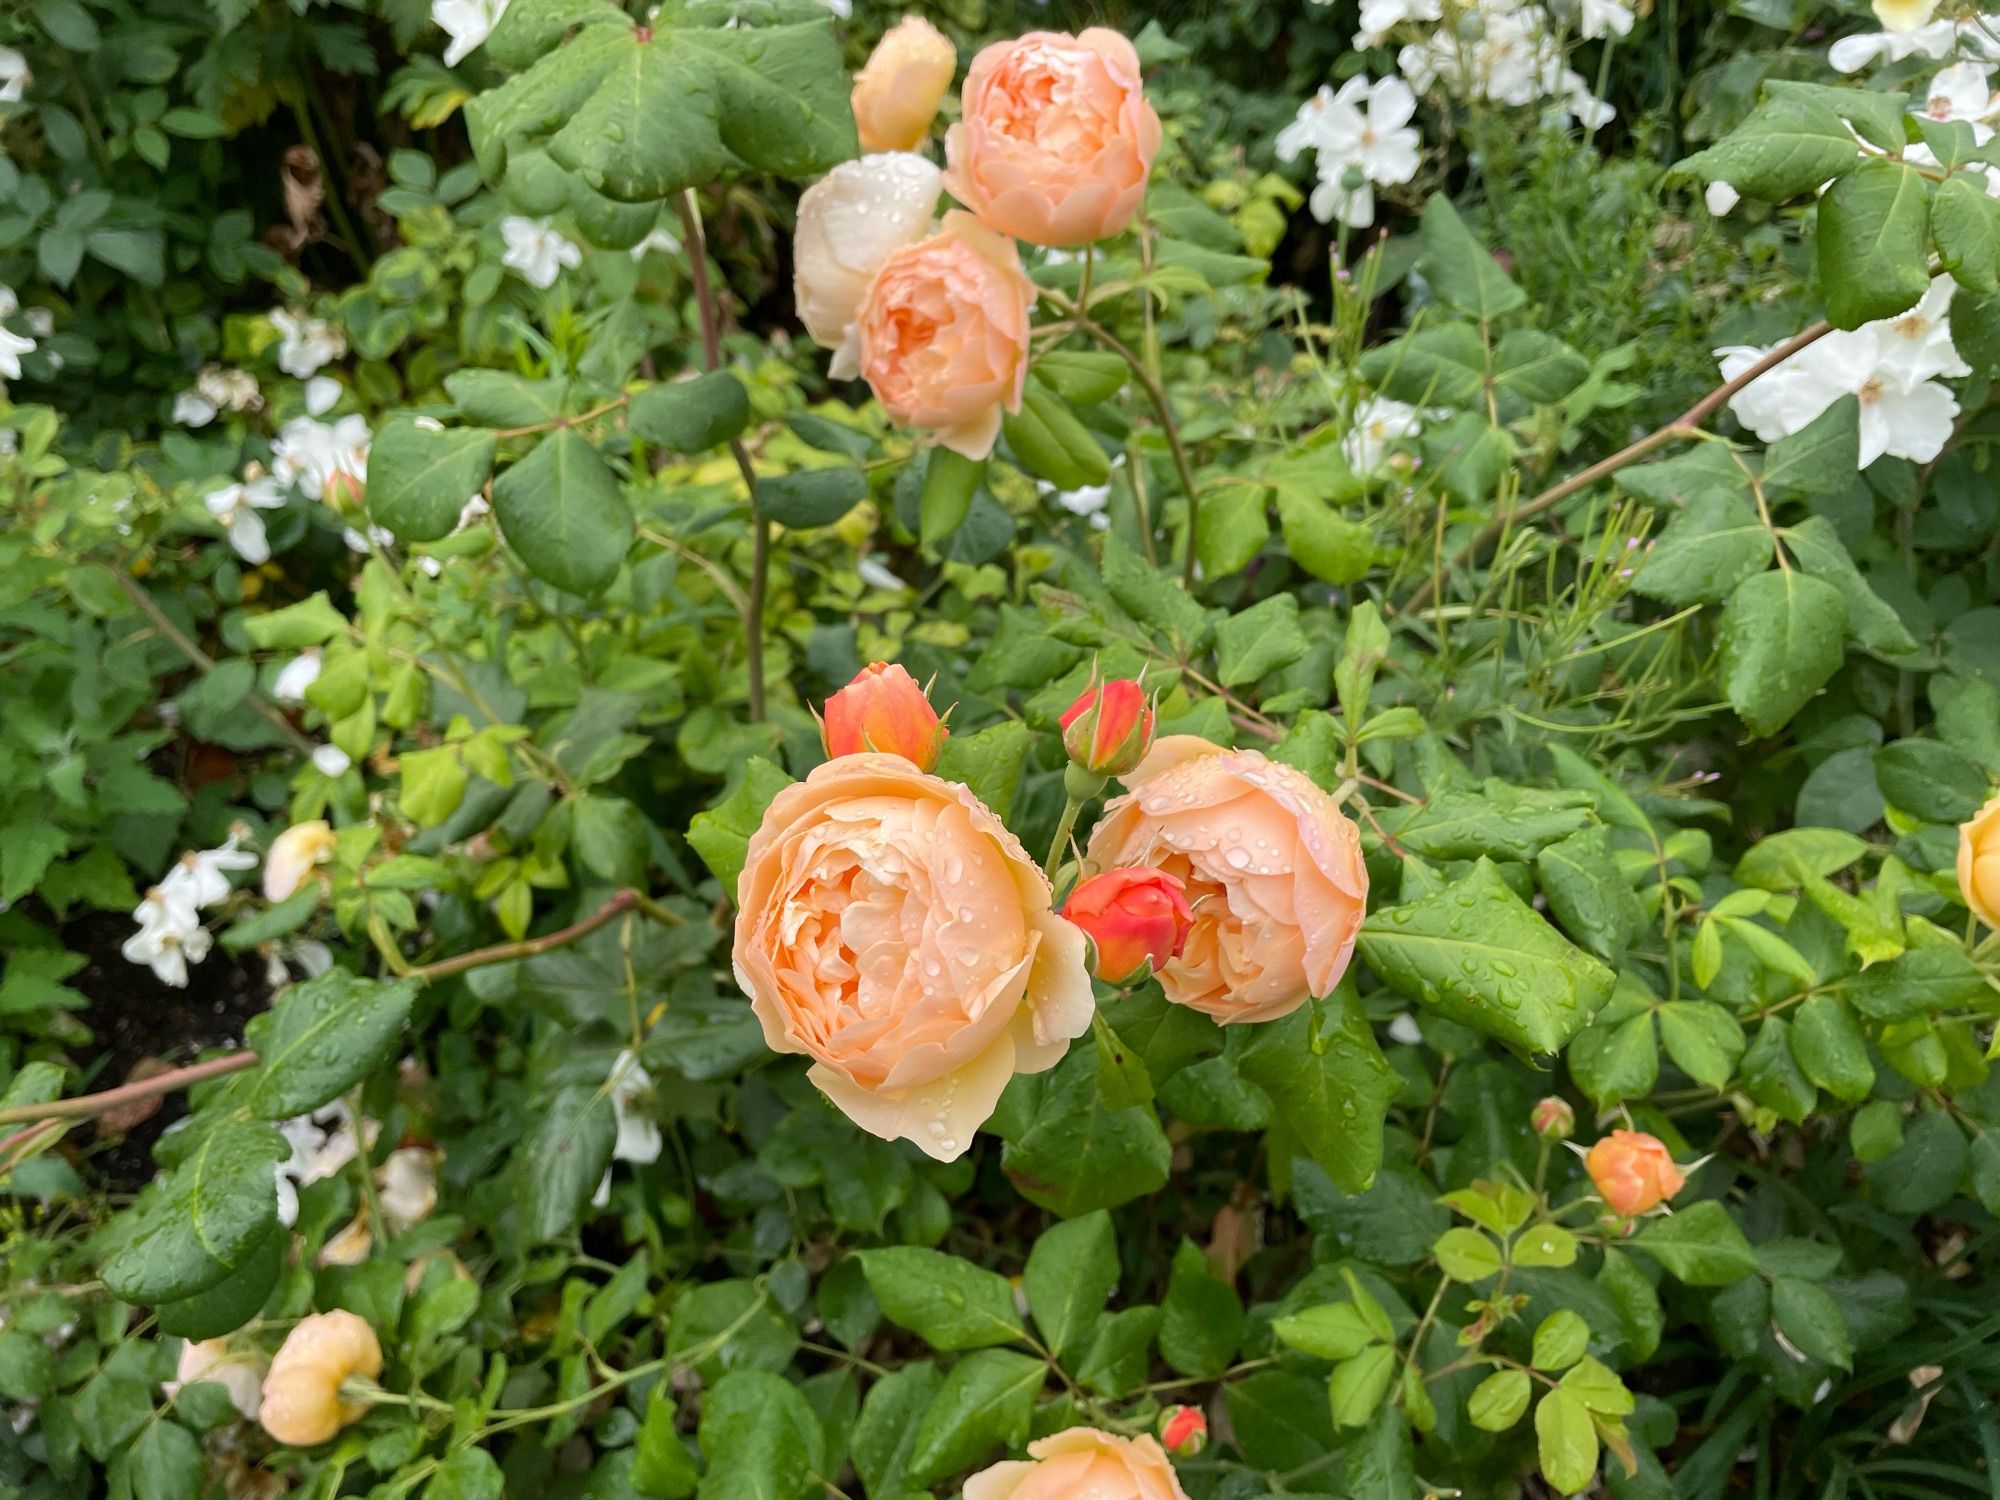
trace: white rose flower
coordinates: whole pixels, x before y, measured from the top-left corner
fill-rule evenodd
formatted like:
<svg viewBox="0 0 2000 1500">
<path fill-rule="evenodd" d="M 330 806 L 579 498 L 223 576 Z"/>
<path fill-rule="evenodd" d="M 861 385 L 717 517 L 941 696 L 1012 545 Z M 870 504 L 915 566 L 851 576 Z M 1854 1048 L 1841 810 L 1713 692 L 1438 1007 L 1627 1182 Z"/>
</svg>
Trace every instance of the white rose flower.
<svg viewBox="0 0 2000 1500">
<path fill-rule="evenodd" d="M 486 41 L 506 10 L 509 0 L 433 0 L 430 17 L 451 39 L 442 60 L 447 67 L 455 67 Z"/>
<path fill-rule="evenodd" d="M 889 255 L 927 235 L 942 188 L 942 173 L 930 160 L 912 153 L 883 151 L 840 164 L 802 195 L 796 220 L 794 295 L 800 318 L 816 342 L 836 352 L 830 369 L 835 378 L 852 378 L 859 370 L 855 322 L 871 282 Z"/>
</svg>

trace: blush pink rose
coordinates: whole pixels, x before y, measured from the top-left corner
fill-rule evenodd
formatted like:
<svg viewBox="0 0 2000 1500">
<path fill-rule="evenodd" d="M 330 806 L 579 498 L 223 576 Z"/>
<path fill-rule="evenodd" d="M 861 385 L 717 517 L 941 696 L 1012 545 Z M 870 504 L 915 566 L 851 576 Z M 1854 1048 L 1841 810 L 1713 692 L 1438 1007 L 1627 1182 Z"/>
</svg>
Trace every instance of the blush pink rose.
<svg viewBox="0 0 2000 1500">
<path fill-rule="evenodd" d="M 861 147 L 868 152 L 913 151 L 924 140 L 957 68 L 957 52 L 951 41 L 926 19 L 908 15 L 884 35 L 855 79 L 851 100 Z"/>
<path fill-rule="evenodd" d="M 964 86 L 962 119 L 948 130 L 946 188 L 991 228 L 1045 246 L 1079 246 L 1120 233 L 1137 213 L 1162 136 L 1158 116 L 1144 98 L 1138 57 L 1132 43 L 1115 31 L 1093 27 L 1076 36 L 1038 31 L 984 48 L 973 60 Z"/>
<path fill-rule="evenodd" d="M 1029 1461 L 1001 1462 L 966 1480 L 963 1489 L 964 1500 L 1188 1500 L 1166 1453 L 1150 1435 L 1123 1437 L 1079 1426 L 1028 1444 Z"/>
<path fill-rule="evenodd" d="M 1089 842 L 1087 864 L 1095 869 L 1151 865 L 1183 881 L 1195 922 L 1182 951 L 1158 971 L 1167 999 L 1205 1013 L 1223 1024 L 1273 1020 L 1332 992 L 1346 970 L 1365 913 L 1368 882 L 1356 827 L 1305 773 L 1249 750 L 1228 751 L 1190 735 L 1161 738 L 1137 768 L 1122 779 L 1129 792 L 1109 803 Z"/>
<path fill-rule="evenodd" d="M 1048 1070 L 1091 1025 L 1093 1001 L 1083 934 L 1053 911 L 1050 882 L 1009 831 L 965 786 L 924 773 L 898 755 L 864 752 L 829 761 L 775 797 L 750 842 L 739 884 L 732 961 L 773 1051 L 809 1055 L 811 1081 L 858 1126 L 885 1139 L 908 1139 L 939 1161 L 961 1157 L 1014 1073 Z"/>
<path fill-rule="evenodd" d="M 891 253 L 932 233 L 934 213 L 942 190 L 940 171 L 932 162 L 911 153 L 882 152 L 842 163 L 805 191 L 798 206 L 794 244 L 794 294 L 799 317 L 815 341 L 835 352 L 830 371 L 837 380 L 859 375 L 858 316 L 873 280 Z"/>
<path fill-rule="evenodd" d="M 939 233 L 890 252 L 870 285 L 857 319 L 860 371 L 893 420 L 900 425 L 928 430 L 945 446 L 975 461 L 988 456 L 999 433 L 1002 411 L 1018 412 L 1028 368 L 1030 317 L 1036 294 L 1012 242 L 988 230 L 968 213 L 948 212 Z"/>
</svg>

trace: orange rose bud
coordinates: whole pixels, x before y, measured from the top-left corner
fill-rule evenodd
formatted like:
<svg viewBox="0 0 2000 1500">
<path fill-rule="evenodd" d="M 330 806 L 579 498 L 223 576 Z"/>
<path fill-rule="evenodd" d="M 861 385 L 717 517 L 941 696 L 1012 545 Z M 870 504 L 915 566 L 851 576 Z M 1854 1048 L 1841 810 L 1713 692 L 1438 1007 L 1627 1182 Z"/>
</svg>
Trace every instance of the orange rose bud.
<svg viewBox="0 0 2000 1500">
<path fill-rule="evenodd" d="M 1061 717 L 1065 749 L 1072 763 L 1103 776 L 1123 775 L 1137 766 L 1152 744 L 1156 713 L 1139 682 L 1131 679 L 1117 679 L 1087 688 Z"/>
<path fill-rule="evenodd" d="M 1155 970 L 1181 954 L 1194 921 L 1182 880 L 1153 867 L 1112 868 L 1081 882 L 1070 894 L 1061 914 L 1089 936 L 1095 946 L 1094 975 L 1109 984 L 1122 983 L 1140 974 L 1148 965 Z"/>
<path fill-rule="evenodd" d="M 1566 1101 L 1558 1097 L 1547 1097 L 1537 1102 L 1531 1113 L 1532 1126 L 1536 1134 L 1543 1139 L 1554 1141 L 1566 1140 L 1573 1134 L 1575 1119 L 1574 1110 Z"/>
<path fill-rule="evenodd" d="M 1205 1448 L 1208 1435 L 1208 1424 L 1201 1408 L 1174 1404 L 1161 1412 L 1157 1427 L 1161 1443 L 1172 1457 L 1193 1458 Z"/>
<path fill-rule="evenodd" d="M 830 758 L 870 751 L 897 754 L 927 772 L 935 767 L 949 732 L 924 692 L 903 666 L 876 662 L 864 668 L 849 684 L 826 701 L 821 721 L 823 744 Z"/>
<path fill-rule="evenodd" d="M 1623 1217 L 1633 1217 L 1647 1212 L 1679 1193 L 1686 1181 L 1664 1143 L 1650 1134 L 1619 1129 L 1594 1144 L 1584 1158 L 1587 1172 L 1610 1210 Z"/>
</svg>

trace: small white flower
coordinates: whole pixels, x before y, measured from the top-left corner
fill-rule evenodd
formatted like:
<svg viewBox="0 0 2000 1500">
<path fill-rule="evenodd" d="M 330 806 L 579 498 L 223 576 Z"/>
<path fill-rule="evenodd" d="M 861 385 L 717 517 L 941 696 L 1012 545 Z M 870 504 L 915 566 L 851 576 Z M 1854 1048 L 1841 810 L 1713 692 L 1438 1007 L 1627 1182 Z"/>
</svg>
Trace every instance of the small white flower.
<svg viewBox="0 0 2000 1500">
<path fill-rule="evenodd" d="M 123 943 L 121 954 L 129 962 L 149 965 L 160 981 L 174 988 L 185 988 L 188 981 L 188 963 L 201 963 L 212 947 L 212 936 L 201 924 L 190 890 L 171 890 L 163 886 L 154 888 L 132 913 L 140 929 Z"/>
<path fill-rule="evenodd" d="M 1581 0 L 1579 34 L 1586 39 L 1596 39 L 1611 33 L 1623 38 L 1631 32 L 1634 22 L 1634 12 L 1619 0 Z"/>
<path fill-rule="evenodd" d="M 262 408 L 262 398 L 254 375 L 247 371 L 210 365 L 202 370 L 196 381 L 196 390 L 218 408 L 241 412 Z"/>
<path fill-rule="evenodd" d="M 10 47 L 0 46 L 0 103 L 17 101 L 23 97 L 26 87 L 32 80 L 26 58 L 18 51 Z"/>
<path fill-rule="evenodd" d="M 36 340 L 13 332 L 0 325 L 0 378 L 17 379 L 21 376 L 20 356 L 33 351 L 37 346 Z M 12 316 L 18 311 L 18 298 L 10 287 L 0 286 L 0 320 Z M 0 101 L 9 96 L 0 90 Z M 0 48 L 1 55 L 9 49 Z"/>
<path fill-rule="evenodd" d="M 309 379 L 327 364 L 341 357 L 346 351 L 344 333 L 325 320 L 290 312 L 283 308 L 272 310 L 267 317 L 281 335 L 278 356 L 279 367 L 285 373 L 301 380 Z"/>
<path fill-rule="evenodd" d="M 1422 415 L 1416 407 L 1384 397 L 1375 396 L 1362 403 L 1355 413 L 1352 425 L 1342 443 L 1343 454 L 1356 474 L 1366 476 L 1381 470 L 1393 443 L 1418 435 L 1422 429 Z"/>
<path fill-rule="evenodd" d="M 192 429 L 198 429 L 211 423 L 218 414 L 218 407 L 197 389 L 191 388 L 178 394 L 175 399 L 171 414 L 172 420 Z"/>
<path fill-rule="evenodd" d="M 1441 0 L 1362 0 L 1359 19 L 1360 27 L 1353 39 L 1354 48 L 1361 50 L 1380 45 L 1394 26 L 1409 22 L 1436 22 L 1442 19 Z"/>
<path fill-rule="evenodd" d="M 1839 72 L 1852 73 L 1877 60 L 1895 62 L 1914 55 L 1941 60 L 1951 54 L 1959 38 L 1959 29 L 1951 20 L 1936 21 L 1912 31 L 1887 30 L 1844 37 L 1833 43 L 1828 54 L 1829 63 Z"/>
<path fill-rule="evenodd" d="M 306 690 L 317 680 L 322 668 L 322 654 L 318 648 L 308 648 L 281 669 L 273 685 L 272 694 L 278 701 L 296 704 L 304 702 Z"/>
<path fill-rule="evenodd" d="M 43 306 L 37 306 L 26 309 L 22 316 L 31 334 L 40 339 L 46 339 L 52 336 L 55 330 L 55 322 L 53 309 Z"/>
<path fill-rule="evenodd" d="M 1375 220 L 1374 186 L 1408 183 L 1420 166 L 1421 138 L 1410 122 L 1417 102 L 1408 84 L 1394 77 L 1372 82 L 1365 76 L 1356 76 L 1331 95 L 1324 87 L 1306 103 L 1277 139 L 1279 158 L 1289 160 L 1305 148 L 1315 150 L 1320 183 L 1310 199 L 1310 210 L 1321 223 L 1335 219 L 1355 227 L 1368 227 Z"/>
<path fill-rule="evenodd" d="M 314 499 L 322 498 L 335 474 L 345 474 L 365 482 L 371 437 L 365 417 L 353 413 L 326 424 L 311 417 L 297 417 L 285 423 L 272 447 L 272 477 L 280 486 L 297 486 Z"/>
<path fill-rule="evenodd" d="M 315 748 L 310 756 L 313 766 L 328 778 L 338 778 L 352 766 L 351 758 L 337 746 L 326 744 Z"/>
<path fill-rule="evenodd" d="M 377 1170 L 378 1200 L 392 1227 L 400 1231 L 420 1222 L 434 1210 L 438 1201 L 437 1154 L 430 1149 L 411 1147 L 394 1150 Z"/>
<path fill-rule="evenodd" d="M 506 10 L 509 0 L 433 0 L 430 13 L 433 21 L 452 38 L 443 58 L 446 67 L 455 67 L 486 41 Z"/>
<path fill-rule="evenodd" d="M 857 565 L 857 574 L 861 582 L 872 588 L 891 590 L 907 590 L 909 586 L 906 581 L 885 566 L 872 558 L 864 556 Z"/>
<path fill-rule="evenodd" d="M 502 221 L 501 232 L 507 247 L 502 257 L 502 263 L 517 272 L 533 286 L 543 290 L 554 284 L 563 269 L 581 265 L 582 249 L 554 229 L 549 220 L 510 216 Z"/>
<path fill-rule="evenodd" d="M 304 391 L 305 406 L 309 415 L 315 417 L 322 416 L 338 402 L 344 390 L 343 386 L 331 376 L 318 375 L 307 381 Z"/>
<path fill-rule="evenodd" d="M 852 13 L 852 5 L 851 0 L 821 0 L 827 9 L 836 17 L 843 20 L 851 19 Z"/>
<path fill-rule="evenodd" d="M 245 1420 L 254 1420 L 259 1412 L 262 1394 L 264 1360 L 254 1352 L 232 1354 L 223 1338 L 201 1341 L 187 1341 L 183 1343 L 178 1359 L 175 1379 L 161 1383 L 162 1394 L 175 1398 L 185 1386 L 201 1382 L 217 1383 L 228 1392 L 234 1406 Z"/>
<path fill-rule="evenodd" d="M 1963 377 L 1974 373 L 1955 348 L 1950 331 L 1949 308 L 1957 285 L 1949 275 L 1938 275 L 1918 304 L 1900 315 L 1864 326 L 1876 330 L 1880 361 L 1904 379 L 1918 381 L 1939 377 Z"/>
<path fill-rule="evenodd" d="M 680 254 L 683 248 L 680 239 L 665 227 L 656 227 L 630 249 L 629 253 L 634 261 L 642 260 L 646 254 L 656 251 L 669 256 Z"/>
<path fill-rule="evenodd" d="M 270 550 L 260 510 L 281 507 L 285 502 L 272 478 L 264 476 L 256 479 L 234 483 L 204 496 L 204 504 L 216 521 L 225 528 L 232 546 L 246 562 L 258 567 L 270 559 Z"/>
<path fill-rule="evenodd" d="M 646 1112 L 653 1085 L 652 1079 L 633 1052 L 627 1049 L 618 1053 L 607 1079 L 617 1130 L 612 1160 L 641 1164 L 656 1162 L 663 1150 L 663 1136 L 657 1121 Z"/>
<path fill-rule="evenodd" d="M 1718 217 L 1726 216 L 1740 203 L 1740 194 L 1731 184 L 1722 181 L 1708 183 L 1704 193 L 1704 202 L 1709 212 Z"/>
<path fill-rule="evenodd" d="M 162 881 L 159 888 L 170 899 L 183 898 L 198 909 L 214 906 L 227 899 L 233 889 L 228 872 L 254 869 L 260 860 L 257 853 L 241 848 L 242 832 L 232 831 L 222 846 L 204 851 L 188 851 Z"/>
<path fill-rule="evenodd" d="M 1388 1023 L 1387 1032 L 1392 1040 L 1405 1045 L 1414 1045 L 1422 1043 L 1423 1035 L 1414 1017 L 1406 1011 L 1398 1014 Z"/>
</svg>

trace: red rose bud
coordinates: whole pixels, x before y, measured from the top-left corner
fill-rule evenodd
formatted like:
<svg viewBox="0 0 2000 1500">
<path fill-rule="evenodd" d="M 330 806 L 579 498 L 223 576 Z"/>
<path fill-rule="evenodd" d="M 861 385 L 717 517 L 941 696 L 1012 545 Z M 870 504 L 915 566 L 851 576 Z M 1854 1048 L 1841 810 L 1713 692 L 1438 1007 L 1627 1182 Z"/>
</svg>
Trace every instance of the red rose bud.
<svg viewBox="0 0 2000 1500">
<path fill-rule="evenodd" d="M 1155 713 L 1139 681 L 1118 679 L 1089 687 L 1061 717 L 1065 749 L 1072 763 L 1102 776 L 1122 775 L 1138 766 L 1153 741 Z"/>
<path fill-rule="evenodd" d="M 1149 964 L 1154 971 L 1182 952 L 1194 920 L 1180 879 L 1151 867 L 1114 868 L 1084 880 L 1070 893 L 1062 914 L 1091 938 L 1095 946 L 1095 976 L 1111 984 L 1123 983 L 1141 973 Z"/>
<path fill-rule="evenodd" d="M 1162 1445 L 1172 1457 L 1189 1458 L 1198 1455 L 1206 1446 L 1208 1426 L 1204 1413 L 1197 1407 L 1177 1405 L 1165 1408 L 1158 1419 L 1157 1430 Z"/>
<path fill-rule="evenodd" d="M 877 662 L 865 667 L 849 684 L 826 701 L 821 722 L 823 743 L 829 758 L 871 751 L 900 755 L 928 773 L 936 766 L 948 731 L 921 688 L 903 666 Z"/>
<path fill-rule="evenodd" d="M 1573 1108 L 1562 1098 L 1548 1097 L 1537 1102 L 1532 1111 L 1531 1118 L 1533 1129 L 1538 1136 L 1547 1140 L 1559 1141 L 1568 1139 L 1573 1132 L 1575 1121 Z"/>
</svg>

